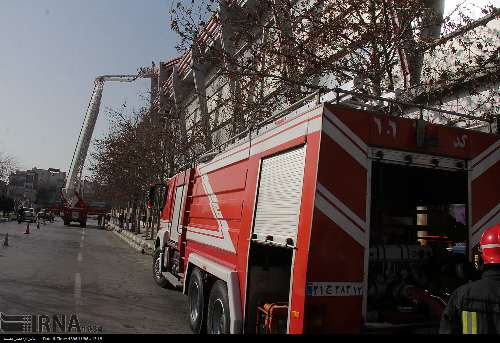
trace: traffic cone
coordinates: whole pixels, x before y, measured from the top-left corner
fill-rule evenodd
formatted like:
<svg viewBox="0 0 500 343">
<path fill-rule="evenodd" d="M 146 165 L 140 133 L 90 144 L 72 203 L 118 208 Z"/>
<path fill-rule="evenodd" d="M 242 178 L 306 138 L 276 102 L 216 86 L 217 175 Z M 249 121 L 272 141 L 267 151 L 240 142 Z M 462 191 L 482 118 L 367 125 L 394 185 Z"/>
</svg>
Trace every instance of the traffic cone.
<svg viewBox="0 0 500 343">
<path fill-rule="evenodd" d="M 25 234 L 30 234 L 29 226 L 30 226 L 28 222 L 27 225 Z"/>
<path fill-rule="evenodd" d="M 8 239 L 8 233 L 6 233 L 6 234 L 3 246 L 7 246 L 5 247 L 9 246 Z"/>
</svg>

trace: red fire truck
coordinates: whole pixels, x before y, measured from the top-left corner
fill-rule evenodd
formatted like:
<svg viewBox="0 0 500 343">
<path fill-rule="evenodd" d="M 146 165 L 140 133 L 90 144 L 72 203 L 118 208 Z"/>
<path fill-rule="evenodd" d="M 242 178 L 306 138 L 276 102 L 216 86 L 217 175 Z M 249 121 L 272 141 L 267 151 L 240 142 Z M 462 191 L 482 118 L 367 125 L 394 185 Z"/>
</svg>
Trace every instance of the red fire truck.
<svg viewBox="0 0 500 343">
<path fill-rule="evenodd" d="M 474 275 L 469 269 L 483 229 L 500 222 L 500 140 L 498 135 L 433 124 L 420 119 L 412 119 L 356 109 L 341 104 L 316 102 L 274 118 L 234 139 L 214 153 L 205 156 L 200 162 L 170 178 L 163 187 L 165 200 L 161 205 L 161 226 L 156 239 L 156 250 L 153 262 L 153 276 L 160 286 L 181 288 L 188 297 L 190 326 L 194 332 L 227 333 L 354 333 L 379 331 L 436 332 L 440 315 L 450 293 Z"/>
<path fill-rule="evenodd" d="M 53 211 L 60 214 L 63 220 L 65 226 L 70 226 L 73 221 L 79 223 L 80 227 L 86 227 L 88 216 L 104 216 L 108 211 L 105 204 L 103 203 L 96 204 L 95 202 L 88 204 L 82 198 L 79 193 L 75 191 L 74 195 L 77 201 L 74 205 L 71 205 L 69 201 L 65 197 L 63 192 L 60 193 L 62 205 L 58 206 L 54 206 L 49 209 Z"/>
</svg>

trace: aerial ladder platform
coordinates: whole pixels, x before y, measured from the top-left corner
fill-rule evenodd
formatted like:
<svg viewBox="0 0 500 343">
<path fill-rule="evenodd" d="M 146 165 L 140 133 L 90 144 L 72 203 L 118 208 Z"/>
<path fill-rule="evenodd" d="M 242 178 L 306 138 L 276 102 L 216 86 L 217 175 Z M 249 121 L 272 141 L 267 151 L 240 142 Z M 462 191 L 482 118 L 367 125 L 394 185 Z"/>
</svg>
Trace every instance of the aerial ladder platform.
<svg viewBox="0 0 500 343">
<path fill-rule="evenodd" d="M 81 227 L 85 227 L 88 215 L 99 214 L 104 214 L 106 209 L 100 208 L 92 208 L 82 197 L 81 184 L 83 170 L 88 152 L 95 127 L 99 113 L 105 82 L 133 82 L 140 78 L 150 78 L 152 75 L 152 70 L 143 67 L 137 75 L 105 75 L 99 76 L 95 79 L 93 92 L 89 103 L 72 160 L 66 181 L 65 187 L 61 190 L 62 206 L 62 215 L 65 225 L 69 225 L 73 222 L 78 222 Z"/>
</svg>

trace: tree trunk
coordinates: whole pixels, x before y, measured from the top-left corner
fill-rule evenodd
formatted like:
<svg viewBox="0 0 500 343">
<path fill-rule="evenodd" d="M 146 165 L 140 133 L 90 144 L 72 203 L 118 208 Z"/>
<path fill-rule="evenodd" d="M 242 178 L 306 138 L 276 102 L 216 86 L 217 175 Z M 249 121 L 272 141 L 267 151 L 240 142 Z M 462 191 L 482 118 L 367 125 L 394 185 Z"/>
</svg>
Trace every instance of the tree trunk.
<svg viewBox="0 0 500 343">
<path fill-rule="evenodd" d="M 132 224 L 133 228 L 132 229 L 134 233 L 139 234 L 140 232 L 140 227 L 137 225 L 138 211 L 137 201 L 134 199 L 133 203 L 132 212 Z"/>
</svg>

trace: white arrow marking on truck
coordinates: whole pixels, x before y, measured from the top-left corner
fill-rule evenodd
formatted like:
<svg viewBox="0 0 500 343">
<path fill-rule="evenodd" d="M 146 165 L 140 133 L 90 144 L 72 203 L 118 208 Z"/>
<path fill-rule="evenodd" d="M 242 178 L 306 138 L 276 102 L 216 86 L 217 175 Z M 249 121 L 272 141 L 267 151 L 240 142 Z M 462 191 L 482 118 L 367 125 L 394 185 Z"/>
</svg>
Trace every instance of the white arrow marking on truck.
<svg viewBox="0 0 500 343">
<path fill-rule="evenodd" d="M 236 251 L 234 244 L 229 233 L 229 226 L 227 222 L 223 217 L 222 213 L 219 206 L 217 197 L 214 193 L 207 174 L 203 174 L 201 177 L 204 190 L 208 198 L 213 218 L 218 222 L 218 232 L 213 232 L 189 226 L 187 235 L 189 239 L 192 239 L 196 241 L 218 247 L 225 250 L 235 253 Z"/>
</svg>

